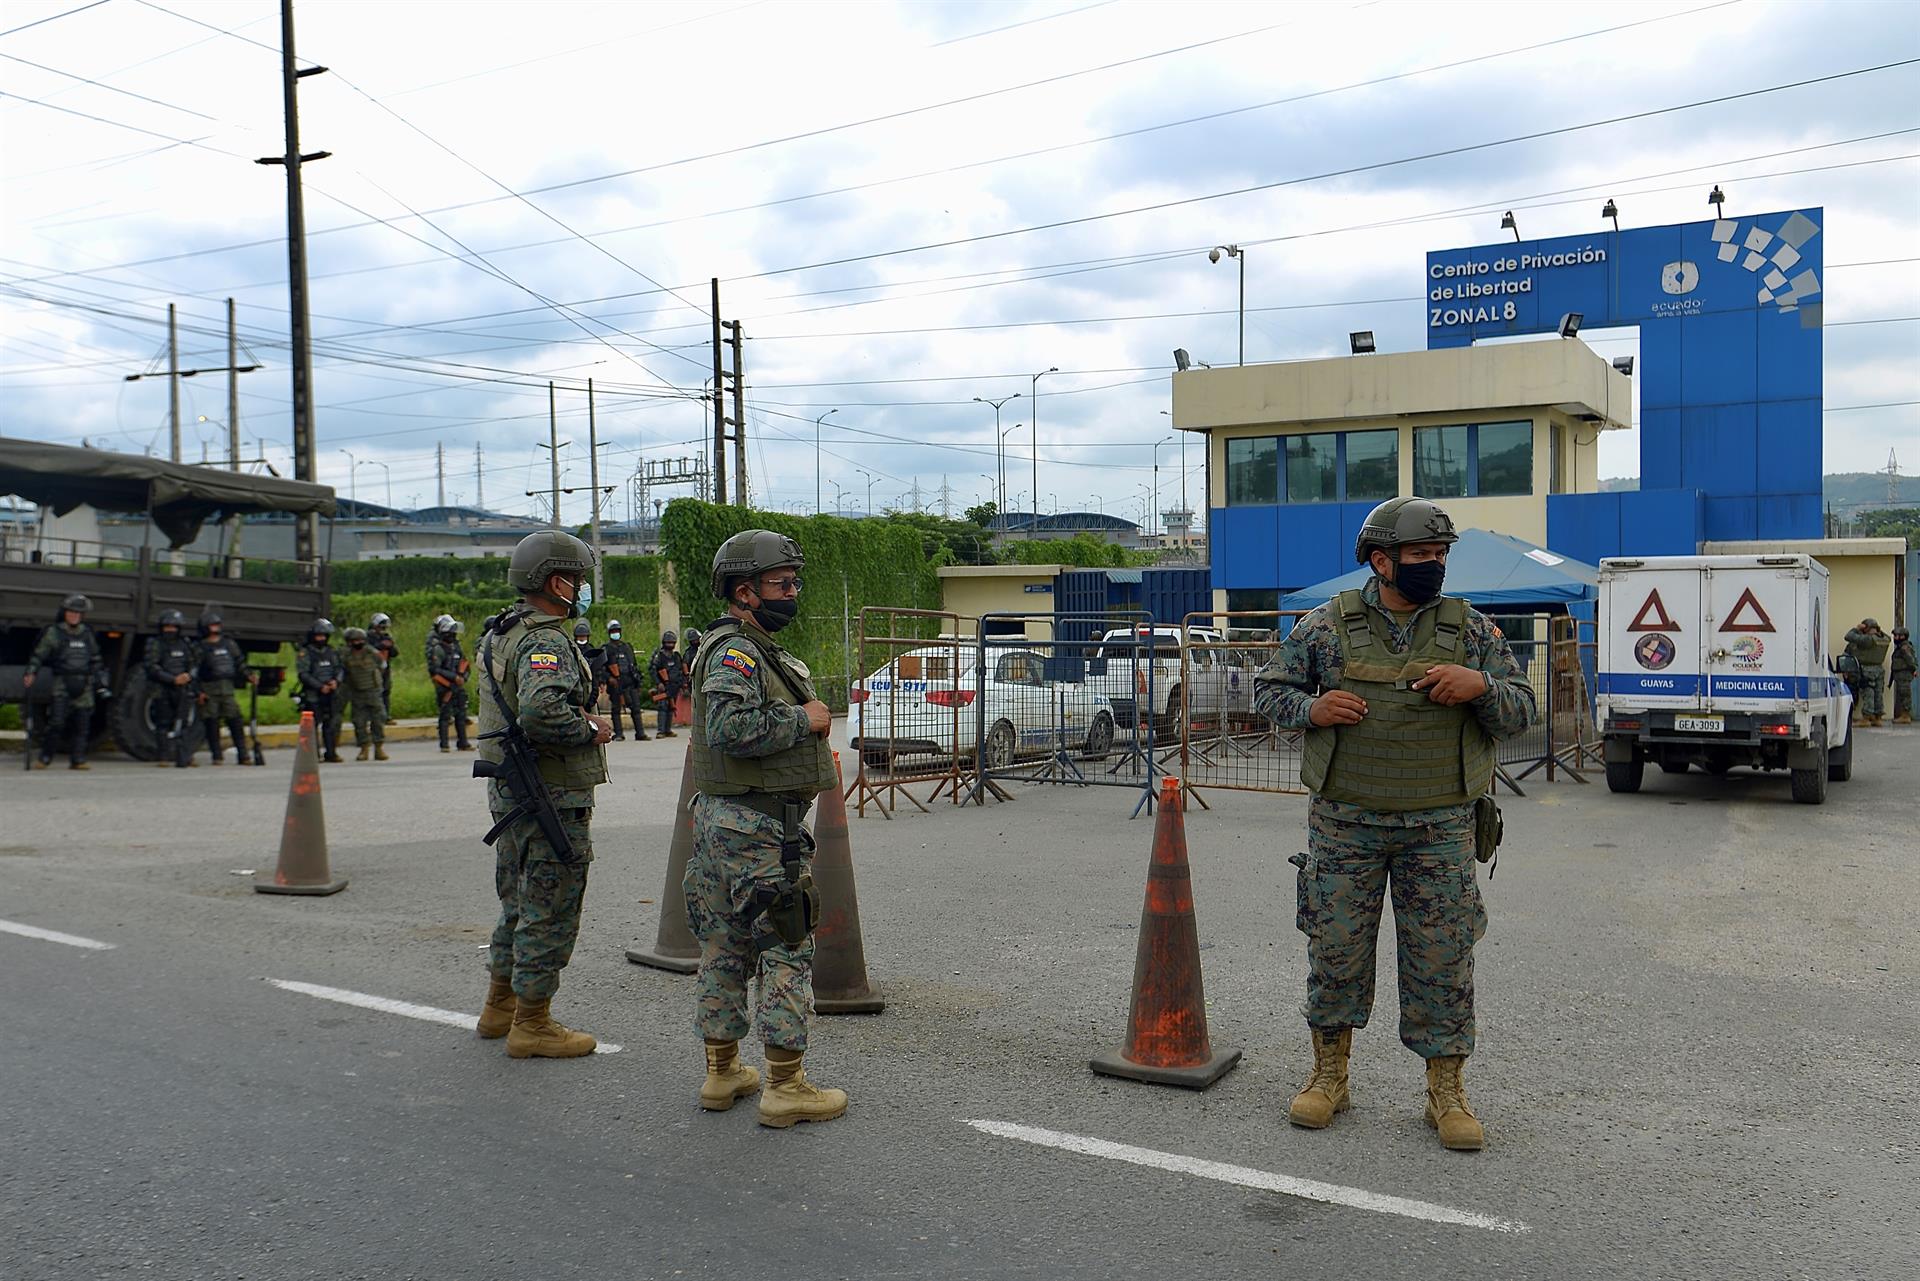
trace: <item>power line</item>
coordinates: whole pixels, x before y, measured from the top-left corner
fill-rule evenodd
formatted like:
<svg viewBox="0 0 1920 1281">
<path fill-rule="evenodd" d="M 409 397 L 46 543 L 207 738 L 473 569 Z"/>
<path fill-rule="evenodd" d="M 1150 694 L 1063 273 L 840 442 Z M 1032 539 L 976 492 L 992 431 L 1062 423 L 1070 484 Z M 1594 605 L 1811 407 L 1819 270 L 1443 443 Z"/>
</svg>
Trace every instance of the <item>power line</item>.
<svg viewBox="0 0 1920 1281">
<path fill-rule="evenodd" d="M 0 32 L 1 38 L 92 9 L 108 2 L 108 0 L 92 0 L 92 2 L 30 22 Z"/>
</svg>

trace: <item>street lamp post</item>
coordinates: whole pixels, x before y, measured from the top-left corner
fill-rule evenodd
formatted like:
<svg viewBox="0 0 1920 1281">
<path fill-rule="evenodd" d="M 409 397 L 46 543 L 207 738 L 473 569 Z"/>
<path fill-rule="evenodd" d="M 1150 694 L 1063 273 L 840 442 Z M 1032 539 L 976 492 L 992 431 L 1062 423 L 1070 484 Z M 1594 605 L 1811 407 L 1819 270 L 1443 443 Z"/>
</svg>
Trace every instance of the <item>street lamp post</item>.
<svg viewBox="0 0 1920 1281">
<path fill-rule="evenodd" d="M 357 473 L 358 461 L 352 451 L 343 447 L 338 450 L 347 455 L 350 461 L 350 498 L 357 501 Z"/>
<path fill-rule="evenodd" d="M 1023 424 L 1017 423 L 1000 434 L 998 451 L 999 459 L 999 481 L 997 495 L 997 502 L 1000 509 L 1004 511 L 1006 504 L 1006 494 L 1005 490 L 1006 474 L 1004 455 L 1004 441 L 1008 435 L 1018 430 Z"/>
<path fill-rule="evenodd" d="M 393 506 L 392 496 L 390 467 L 385 462 L 378 460 L 369 460 L 367 464 L 381 466 L 386 476 L 386 487 L 387 505 L 391 510 Z"/>
<path fill-rule="evenodd" d="M 1244 249 L 1237 245 L 1222 245 L 1209 251 L 1210 262 L 1217 263 L 1223 253 L 1239 262 L 1239 364 L 1244 366 L 1245 347 L 1244 342 L 1245 316 L 1245 269 L 1246 261 Z"/>
<path fill-rule="evenodd" d="M 989 404 L 995 412 L 997 468 L 999 476 L 996 486 L 995 496 L 997 506 L 1004 510 L 1005 500 L 1003 434 L 1000 429 L 1001 407 L 1013 399 L 1020 398 L 1021 393 L 1016 393 L 997 399 L 991 399 L 977 396 L 972 399 L 977 403 Z"/>
<path fill-rule="evenodd" d="M 868 518 L 872 518 L 872 489 L 876 476 L 861 469 L 856 468 L 856 473 L 866 477 L 867 484 L 866 507 L 866 514 Z"/>
<path fill-rule="evenodd" d="M 1152 499 L 1155 513 L 1158 511 L 1158 472 L 1157 451 L 1160 446 L 1171 441 L 1174 437 L 1170 435 L 1152 444 L 1152 451 L 1153 464 L 1152 471 L 1153 484 Z M 1153 531 L 1151 518 L 1148 523 L 1148 530 L 1150 536 Z M 1162 531 L 1164 536 L 1164 525 Z"/>
<path fill-rule="evenodd" d="M 1031 375 L 1029 399 L 1034 402 L 1029 412 L 1032 422 L 1032 466 L 1034 506 L 1038 507 L 1037 382 L 1040 377 L 1059 372 L 1056 366 Z M 1035 537 L 1038 514 L 1036 510 L 1028 528 L 1029 539 Z"/>
<path fill-rule="evenodd" d="M 821 452 L 820 448 L 821 432 L 821 424 L 824 418 L 838 412 L 837 408 L 826 411 L 816 419 L 816 497 L 815 512 L 819 513 L 821 506 Z"/>
</svg>

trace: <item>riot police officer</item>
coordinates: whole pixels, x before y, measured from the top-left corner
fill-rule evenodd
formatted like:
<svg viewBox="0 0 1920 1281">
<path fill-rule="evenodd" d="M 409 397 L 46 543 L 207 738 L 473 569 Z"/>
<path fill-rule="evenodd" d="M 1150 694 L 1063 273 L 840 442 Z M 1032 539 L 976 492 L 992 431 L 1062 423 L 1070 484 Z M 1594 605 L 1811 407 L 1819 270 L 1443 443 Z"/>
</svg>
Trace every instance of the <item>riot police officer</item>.
<svg viewBox="0 0 1920 1281">
<path fill-rule="evenodd" d="M 488 951 L 490 983 L 476 1031 L 483 1039 L 505 1036 L 510 1057 L 576 1057 L 593 1051 L 596 1039 L 553 1020 L 549 1005 L 575 946 L 592 850 L 590 829 L 595 787 L 607 780 L 604 744 L 612 738 L 609 724 L 588 712 L 592 678 L 584 657 L 562 629 L 567 617 L 583 615 L 590 604 L 594 554 L 584 542 L 563 532 L 543 529 L 521 540 L 510 559 L 509 580 L 521 601 L 491 621 L 479 650 L 481 753 L 475 774 L 488 778 L 488 803 L 497 831 L 495 886 L 501 908 Z M 509 730 L 518 725 L 531 743 L 542 797 L 566 847 L 560 849 L 500 775 Z"/>
<path fill-rule="evenodd" d="M 574 641 L 588 662 L 593 681 L 592 694 L 589 710 L 597 712 L 601 698 L 607 686 L 606 658 L 604 649 L 591 645 L 591 627 L 586 619 L 578 619 L 573 626 Z"/>
<path fill-rule="evenodd" d="M 812 838 L 799 824 L 819 793 L 838 784 L 828 736 L 831 714 L 816 695 L 806 666 L 773 639 L 797 615 L 804 557 L 796 541 L 771 531 L 750 529 L 725 540 L 712 561 L 712 586 L 728 613 L 711 627 L 692 678 L 691 756 L 698 795 L 694 803 L 694 846 L 684 882 L 689 921 L 702 947 L 695 1024 L 704 1041 L 707 1072 L 699 1097 L 702 1108 L 721 1111 L 760 1087 L 759 1074 L 739 1061 L 738 1042 L 749 1030 L 748 981 L 758 974 L 757 1029 L 765 1045 L 767 1076 L 759 1107 L 760 1124 L 778 1128 L 839 1117 L 848 1106 L 845 1091 L 814 1086 L 801 1068 L 812 1007 L 813 929 L 819 910 L 811 879 Z"/>
<path fill-rule="evenodd" d="M 1350 1105 L 1348 1066 L 1353 1031 L 1368 1022 L 1374 994 L 1375 952 L 1384 898 L 1390 883 L 1398 941 L 1401 1040 L 1427 1062 L 1426 1120 L 1449 1150 L 1475 1150 L 1484 1146 L 1484 1131 L 1466 1096 L 1463 1071 L 1475 1039 L 1472 949 L 1487 925 L 1473 860 L 1491 856 L 1498 816 L 1489 797 L 1496 741 L 1523 732 L 1535 713 L 1535 696 L 1497 628 L 1463 600 L 1442 595 L 1447 555 L 1457 536 L 1449 515 L 1426 498 L 1402 497 L 1383 502 L 1368 515 L 1356 539 L 1355 558 L 1374 574 L 1363 588 L 1344 592 L 1299 620 L 1254 680 L 1253 708 L 1280 728 L 1306 731 L 1300 778 L 1311 791 L 1307 855 L 1291 859 L 1299 869 L 1296 926 L 1307 935 L 1310 970 L 1304 1008 L 1315 1058 L 1312 1073 L 1289 1107 L 1294 1125 L 1320 1130 Z"/>
<path fill-rule="evenodd" d="M 383 612 L 376 612 L 371 618 L 368 629 L 369 647 L 378 653 L 383 661 L 381 686 L 382 714 L 385 725 L 396 723 L 391 711 L 392 665 L 397 652 L 397 642 L 392 633 L 392 624 L 390 616 Z"/>
<path fill-rule="evenodd" d="M 160 765 L 170 762 L 180 769 L 196 766 L 190 736 L 198 703 L 191 685 L 201 661 L 197 646 L 184 633 L 185 618 L 179 610 L 169 609 L 159 614 L 157 635 L 147 642 L 143 663 L 146 678 L 155 691 L 153 704 L 155 723 L 162 735 Z"/>
<path fill-rule="evenodd" d="M 460 643 L 460 625 L 451 615 L 443 614 L 436 619 L 426 653 L 427 668 L 438 698 L 438 732 L 440 751 L 451 752 L 448 739 L 450 727 L 454 728 L 458 751 L 473 751 L 474 747 L 469 737 L 467 686 L 470 665 Z"/>
<path fill-rule="evenodd" d="M 89 770 L 87 755 L 90 723 L 96 697 L 110 697 L 100 643 L 84 619 L 92 604 L 83 593 L 66 596 L 55 622 L 44 629 L 27 662 L 24 682 L 30 693 L 41 671 L 46 669 L 53 689 L 47 723 L 42 727 L 38 768 L 50 766 L 56 734 L 66 733 L 71 770 Z"/>
<path fill-rule="evenodd" d="M 318 618 L 309 630 L 306 641 L 295 658 L 301 708 L 314 713 L 322 749 L 322 762 L 343 763 L 337 749 L 342 710 L 339 688 L 344 671 L 342 657 L 331 642 L 336 629 L 329 619 Z"/>
<path fill-rule="evenodd" d="M 607 623 L 607 639 L 604 651 L 613 741 L 623 741 L 622 710 L 630 714 L 635 730 L 634 741 L 648 741 L 640 706 L 641 680 L 635 653 L 631 645 L 622 639 L 622 624 L 616 618 Z"/>
<path fill-rule="evenodd" d="M 351 699 L 353 725 L 357 750 L 356 761 L 367 761 L 371 749 L 375 760 L 386 762 L 389 758 L 384 746 L 385 708 L 381 687 L 387 664 L 366 630 L 356 627 L 346 629 L 347 651 L 343 659 L 343 680 Z"/>
<path fill-rule="evenodd" d="M 249 668 L 244 651 L 234 639 L 224 634 L 223 620 L 217 612 L 209 611 L 201 615 L 197 666 L 195 672 L 199 704 L 211 765 L 223 764 L 223 750 L 220 735 L 222 721 L 226 724 L 235 747 L 237 764 L 244 766 L 250 763 L 245 736 L 245 724 L 239 709 L 236 694 L 236 683 L 257 684 L 258 675 Z"/>
<path fill-rule="evenodd" d="M 663 738 L 677 736 L 673 730 L 675 701 L 686 686 L 687 670 L 677 649 L 677 638 L 673 631 L 665 631 L 662 636 L 660 644 L 649 659 L 649 667 L 653 685 L 652 698 L 656 706 L 657 736 Z"/>
</svg>

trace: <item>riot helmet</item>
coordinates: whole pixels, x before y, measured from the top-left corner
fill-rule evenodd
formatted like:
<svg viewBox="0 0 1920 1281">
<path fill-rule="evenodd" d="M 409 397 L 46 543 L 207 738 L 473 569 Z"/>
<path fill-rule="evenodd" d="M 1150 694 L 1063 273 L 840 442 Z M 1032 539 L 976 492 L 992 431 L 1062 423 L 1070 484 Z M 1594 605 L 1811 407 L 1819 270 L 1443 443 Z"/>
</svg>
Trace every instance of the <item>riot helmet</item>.
<svg viewBox="0 0 1920 1281">
<path fill-rule="evenodd" d="M 383 612 L 375 612 L 370 621 L 370 628 L 375 631 L 391 628 L 391 619 L 389 615 Z"/>
<path fill-rule="evenodd" d="M 578 641 L 583 641 L 590 639 L 591 625 L 583 619 L 576 622 L 573 629 L 574 638 Z"/>
<path fill-rule="evenodd" d="M 170 626 L 178 630 L 183 630 L 185 623 L 184 615 L 178 609 L 167 609 L 160 614 L 158 621 L 158 627 L 163 632 Z"/>
<path fill-rule="evenodd" d="M 452 632 L 456 625 L 456 620 L 449 614 L 443 613 L 434 620 L 433 625 L 434 634 L 447 634 Z"/>
<path fill-rule="evenodd" d="M 83 594 L 75 593 L 69 595 L 63 600 L 61 608 L 63 613 L 67 611 L 73 611 L 84 615 L 92 610 L 91 600 Z"/>
<path fill-rule="evenodd" d="M 1405 545 L 1436 542 L 1450 545 L 1458 541 L 1458 535 L 1451 519 L 1444 510 L 1430 500 L 1416 496 L 1393 498 L 1378 505 L 1367 516 L 1355 541 L 1355 561 L 1367 565 L 1372 550 L 1377 548 L 1397 560 L 1398 549 Z"/>
<path fill-rule="evenodd" d="M 663 633 L 661 639 L 661 645 L 663 649 L 670 651 L 676 648 L 677 640 L 676 632 L 669 630 Z"/>
<path fill-rule="evenodd" d="M 723 601 L 730 601 L 731 589 L 739 579 L 756 577 L 768 570 L 790 566 L 798 570 L 804 567 L 805 557 L 797 542 L 790 537 L 765 529 L 741 531 L 725 540 L 716 551 L 712 565 L 711 584 L 715 595 Z"/>
<path fill-rule="evenodd" d="M 686 646 L 689 653 L 695 650 L 700 642 L 702 634 L 698 628 L 689 628 L 686 633 Z"/>
<path fill-rule="evenodd" d="M 322 638 L 319 643 L 323 645 L 328 644 L 335 631 L 335 627 L 331 620 L 324 618 L 317 618 L 308 630 L 308 639 L 311 644 L 316 636 Z"/>
<path fill-rule="evenodd" d="M 464 623 L 456 618 L 452 623 L 451 628 L 451 634 L 456 638 L 464 634 Z"/>
<path fill-rule="evenodd" d="M 621 622 L 617 619 L 610 619 L 606 627 L 607 636 L 611 639 L 618 639 L 622 631 Z"/>
</svg>

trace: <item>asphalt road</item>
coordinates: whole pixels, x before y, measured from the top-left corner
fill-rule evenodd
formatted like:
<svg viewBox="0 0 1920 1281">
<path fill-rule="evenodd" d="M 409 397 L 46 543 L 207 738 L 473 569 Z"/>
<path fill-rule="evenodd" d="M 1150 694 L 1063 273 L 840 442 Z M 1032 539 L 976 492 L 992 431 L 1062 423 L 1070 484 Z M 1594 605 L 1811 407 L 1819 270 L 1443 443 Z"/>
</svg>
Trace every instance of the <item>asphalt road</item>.
<svg viewBox="0 0 1920 1281">
<path fill-rule="evenodd" d="M 1151 831 L 1122 791 L 1018 787 L 1011 803 L 852 823 L 870 971 L 890 1003 L 883 1015 L 821 1021 L 808 1070 L 854 1096 L 844 1120 L 777 1133 L 756 1126 L 751 1102 L 716 1116 L 694 1105 L 703 1067 L 691 1019 L 692 980 L 628 965 L 621 950 L 654 934 L 681 741 L 615 744 L 615 782 L 602 790 L 585 928 L 555 1012 L 623 1049 L 573 1062 L 516 1062 L 457 1027 L 321 1000 L 267 980 L 315 984 L 448 1010 L 477 1011 L 493 902 L 480 787 L 430 744 L 397 744 L 391 764 L 327 766 L 323 774 L 333 865 L 352 885 L 324 900 L 256 896 L 238 870 L 273 866 L 291 753 L 271 752 L 269 769 L 176 771 L 106 759 L 91 772 L 0 773 L 0 921 L 113 945 L 94 949 L 3 931 L 5 1010 L 0 1015 L 0 1277 L 382 1278 L 585 1277 L 1115 1278 L 1193 1275 L 1898 1277 L 1920 1257 L 1920 1065 L 1919 843 L 1913 838 L 1920 732 L 1863 731 L 1855 777 L 1823 809 L 1792 805 L 1784 776 L 1660 776 L 1633 798 L 1559 781 L 1506 803 L 1508 831 L 1479 960 L 1481 1042 L 1468 1081 L 1490 1139 L 1482 1154 L 1444 1153 L 1421 1121 L 1421 1065 L 1396 1040 L 1389 941 L 1375 1022 L 1355 1042 L 1355 1108 L 1322 1134 L 1291 1130 L 1284 1111 L 1308 1059 L 1299 1006 L 1304 961 L 1286 855 L 1304 844 L 1304 798 L 1222 794 L 1187 822 L 1214 1040 L 1246 1051 L 1240 1068 L 1201 1095 L 1092 1076 L 1085 1061 L 1121 1040 Z M 1127 1146 L 1127 1160 L 1007 1137 L 1043 1132 Z M 1334 1203 L 1293 1194 L 1290 1179 L 1336 1185 Z M 1383 1196 L 1427 1203 L 1431 1212 L 1388 1212 Z"/>
</svg>

